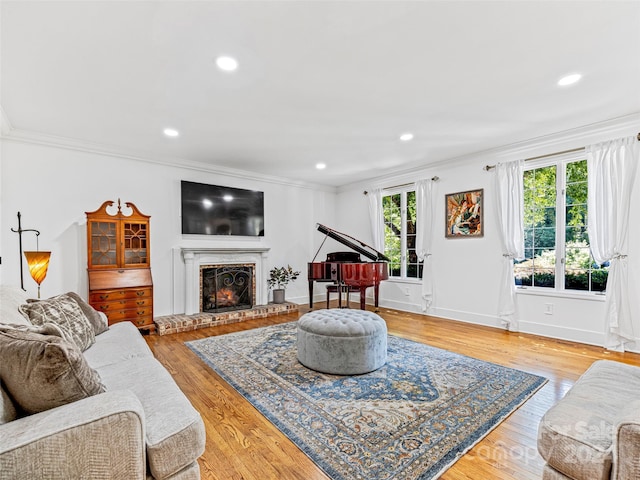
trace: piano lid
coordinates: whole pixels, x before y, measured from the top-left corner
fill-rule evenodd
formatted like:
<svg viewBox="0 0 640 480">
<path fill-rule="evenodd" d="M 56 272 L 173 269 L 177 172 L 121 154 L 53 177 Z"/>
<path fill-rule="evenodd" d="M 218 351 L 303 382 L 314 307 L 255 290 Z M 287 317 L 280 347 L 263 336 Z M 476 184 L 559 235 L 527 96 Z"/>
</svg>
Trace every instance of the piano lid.
<svg viewBox="0 0 640 480">
<path fill-rule="evenodd" d="M 368 258 L 374 261 L 383 261 L 388 262 L 390 259 L 367 244 L 346 234 L 337 231 L 318 223 L 316 224 L 317 230 L 358 252 Z"/>
</svg>

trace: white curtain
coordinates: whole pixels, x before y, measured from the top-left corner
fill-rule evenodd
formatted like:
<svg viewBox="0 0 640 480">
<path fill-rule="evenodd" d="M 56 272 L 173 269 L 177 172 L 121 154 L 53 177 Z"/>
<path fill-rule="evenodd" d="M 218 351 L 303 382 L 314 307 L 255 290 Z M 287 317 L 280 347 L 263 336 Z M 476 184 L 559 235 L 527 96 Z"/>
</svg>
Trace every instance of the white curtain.
<svg viewBox="0 0 640 480">
<path fill-rule="evenodd" d="M 433 179 L 416 181 L 416 217 L 417 221 L 416 242 L 416 252 L 419 260 L 423 261 L 422 284 L 421 292 L 422 304 L 422 311 L 426 312 L 433 302 L 433 264 L 432 259 L 433 231 L 435 211 L 435 192 Z"/>
<path fill-rule="evenodd" d="M 496 164 L 495 181 L 497 216 L 502 247 L 501 276 L 499 288 L 499 294 L 498 315 L 506 324 L 509 330 L 518 331 L 519 327 L 516 312 L 514 271 L 514 260 L 524 259 L 524 235 L 523 214 L 524 210 L 523 181 L 524 160 L 515 161 Z"/>
<path fill-rule="evenodd" d="M 382 204 L 382 188 L 374 189 L 368 192 L 370 222 L 374 249 L 382 253 L 384 253 L 385 242 L 384 215 Z"/>
<path fill-rule="evenodd" d="M 605 318 L 606 335 L 605 347 L 611 350 L 622 351 L 640 335 L 640 321 L 631 319 L 629 300 L 628 281 L 628 230 L 631 196 L 638 163 L 640 159 L 640 145 L 634 136 L 598 144 L 587 147 L 588 185 L 588 231 L 591 250 L 595 261 L 600 264 L 610 261 L 610 266 L 606 289 Z"/>
</svg>

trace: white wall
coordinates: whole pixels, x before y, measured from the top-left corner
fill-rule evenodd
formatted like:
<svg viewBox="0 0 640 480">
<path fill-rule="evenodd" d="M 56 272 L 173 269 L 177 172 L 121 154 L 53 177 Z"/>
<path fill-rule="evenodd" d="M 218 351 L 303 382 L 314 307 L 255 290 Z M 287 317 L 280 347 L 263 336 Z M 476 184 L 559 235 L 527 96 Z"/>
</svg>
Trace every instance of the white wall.
<svg viewBox="0 0 640 480">
<path fill-rule="evenodd" d="M 336 225 L 368 243 L 372 243 L 368 215 L 368 204 L 363 191 L 378 187 L 389 187 L 436 175 L 441 178 L 436 184 L 436 224 L 433 250 L 434 296 L 433 306 L 427 313 L 442 317 L 497 327 L 502 325 L 497 315 L 498 301 L 498 282 L 502 253 L 496 225 L 494 178 L 493 172 L 482 170 L 485 165 L 562 151 L 620 137 L 637 134 L 640 128 L 640 115 L 636 115 L 507 147 L 451 160 L 390 178 L 379 178 L 371 182 L 351 185 L 338 189 Z M 521 331 L 581 342 L 602 345 L 604 340 L 604 300 L 603 296 L 584 298 L 532 295 L 528 291 L 517 294 L 517 305 Z M 448 239 L 444 237 L 444 194 L 484 188 L 484 238 Z M 420 312 L 420 289 L 418 283 L 390 281 L 381 283 L 381 305 L 408 311 Z M 634 222 L 632 213 L 629 263 L 632 312 L 640 325 L 640 296 L 632 294 L 639 291 L 640 270 L 640 222 Z M 640 202 L 640 177 L 636 181 L 633 204 Z M 546 304 L 552 304 L 553 315 L 545 314 Z M 640 350 L 640 332 L 636 348 Z"/>
<path fill-rule="evenodd" d="M 172 248 L 178 246 L 218 246 L 229 239 L 184 237 L 180 234 L 179 183 L 180 179 L 264 190 L 266 211 L 264 239 L 238 238 L 238 242 L 270 247 L 269 266 L 290 265 L 301 272 L 300 279 L 287 289 L 287 299 L 302 304 L 308 301 L 306 269 L 322 242 L 323 235 L 316 231 L 315 224 L 321 223 L 371 244 L 367 197 L 362 192 L 373 187 L 387 187 L 437 175 L 441 178 L 436 185 L 436 225 L 444 225 L 444 194 L 484 187 L 485 199 L 485 233 L 483 238 L 465 239 L 446 239 L 442 228 L 436 226 L 433 252 L 435 285 L 433 308 L 428 313 L 442 317 L 499 327 L 501 323 L 497 316 L 497 287 L 501 254 L 496 224 L 493 173 L 484 171 L 483 165 L 551 153 L 637 133 L 640 125 L 640 113 L 625 118 L 444 162 L 395 176 L 343 187 L 336 191 L 260 180 L 246 176 L 225 175 L 189 168 L 163 165 L 116 156 L 92 153 L 86 150 L 55 147 L 4 139 L 0 149 L 0 216 L 2 220 L 0 282 L 19 285 L 18 236 L 9 229 L 17 227 L 16 212 L 21 211 L 24 228 L 36 228 L 41 231 L 40 248 L 53 251 L 49 273 L 42 286 L 43 298 L 71 290 L 87 294 L 85 212 L 95 210 L 108 199 L 134 202 L 143 213 L 151 215 L 151 252 L 156 316 L 173 312 L 172 265 Z M 520 293 L 517 298 L 521 331 L 599 345 L 603 343 L 604 303 L 602 297 L 591 300 Z M 402 310 L 420 312 L 419 284 L 387 281 L 381 284 L 381 305 Z M 630 225 L 630 286 L 632 293 L 640 290 L 640 223 L 632 221 Z M 321 248 L 316 261 L 324 260 L 327 252 L 349 249 L 330 239 Z M 632 315 L 640 317 L 640 295 L 632 295 Z M 25 285 L 34 296 L 37 288 L 25 266 Z M 24 249 L 35 249 L 35 236 L 24 234 Z M 315 301 L 324 301 L 324 285 L 315 285 Z M 640 203 L 640 179 L 636 179 L 633 205 Z M 554 315 L 544 314 L 548 303 L 553 304 Z"/>
<path fill-rule="evenodd" d="M 50 267 L 41 289 L 44 298 L 68 291 L 75 291 L 87 296 L 87 277 L 86 212 L 96 210 L 106 200 L 133 202 L 144 214 L 151 215 L 150 238 L 151 267 L 154 284 L 154 312 L 156 316 L 173 313 L 172 248 L 179 246 L 195 246 L 212 247 L 229 242 L 229 237 L 182 236 L 180 216 L 180 179 L 265 191 L 265 234 L 263 238 L 233 237 L 239 243 L 269 247 L 268 268 L 288 264 L 302 272 L 301 278 L 287 288 L 287 300 L 306 304 L 308 296 L 306 270 L 318 244 L 315 233 L 315 222 L 329 222 L 334 215 L 335 199 L 334 191 L 288 184 L 260 181 L 249 176 L 230 176 L 199 170 L 159 164 L 79 150 L 27 143 L 4 139 L 1 146 L 0 184 L 2 229 L 0 233 L 1 256 L 0 281 L 6 284 L 20 285 L 18 235 L 9 230 L 17 227 L 17 212 L 21 211 L 23 228 L 34 228 L 40 230 L 39 249 L 52 251 Z M 24 265 L 24 283 L 30 294 L 35 296 L 37 288 Z M 35 235 L 24 233 L 24 250 L 36 249 Z"/>
</svg>

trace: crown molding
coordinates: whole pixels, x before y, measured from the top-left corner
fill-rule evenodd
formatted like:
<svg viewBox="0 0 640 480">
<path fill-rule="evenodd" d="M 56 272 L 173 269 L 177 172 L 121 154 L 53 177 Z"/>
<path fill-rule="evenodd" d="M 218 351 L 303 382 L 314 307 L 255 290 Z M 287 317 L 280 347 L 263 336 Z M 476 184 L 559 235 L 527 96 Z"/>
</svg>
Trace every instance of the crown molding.
<svg viewBox="0 0 640 480">
<path fill-rule="evenodd" d="M 568 149 L 578 148 L 627 135 L 637 134 L 640 130 L 640 112 L 559 132 L 461 156 L 444 159 L 429 163 L 424 162 L 411 168 L 387 173 L 365 181 L 354 182 L 336 187 L 293 180 L 267 175 L 258 175 L 252 172 L 177 158 L 163 158 L 154 156 L 152 160 L 148 154 L 131 152 L 111 146 L 13 128 L 6 114 L 0 104 L 0 138 L 4 140 L 71 150 L 178 168 L 186 169 L 275 184 L 309 189 L 331 193 L 341 193 L 357 188 L 383 187 L 414 180 L 418 177 L 438 175 L 437 171 L 439 167 L 449 167 L 485 162 L 509 161 L 527 157 L 542 155 Z"/>
<path fill-rule="evenodd" d="M 568 130 L 519 142 L 495 149 L 479 152 L 479 154 L 490 155 L 497 159 L 514 160 L 522 158 L 552 153 L 566 149 L 581 148 L 597 143 L 625 136 L 637 134 L 640 130 L 640 111 L 629 115 L 591 124 Z"/>
<path fill-rule="evenodd" d="M 266 183 L 309 189 L 331 193 L 337 192 L 335 187 L 260 174 L 253 172 L 216 165 L 211 165 L 180 158 L 158 157 L 150 158 L 150 154 L 140 153 L 129 151 L 108 145 L 83 141 L 71 138 L 12 128 L 4 112 L 1 109 L 3 126 L 6 119 L 9 129 L 0 131 L 0 137 L 4 140 L 28 144 L 44 146 L 88 153 L 165 166 L 221 175 Z"/>
<path fill-rule="evenodd" d="M 438 168 L 480 164 L 487 162 L 492 163 L 510 161 L 577 148 L 630 135 L 635 135 L 640 132 L 640 111 L 628 115 L 559 132 L 468 154 L 427 163 L 403 170 L 392 175 L 381 175 L 366 181 L 361 181 L 343 185 L 337 188 L 337 193 L 343 193 L 356 188 L 360 189 L 383 188 L 394 185 L 414 181 L 421 178 L 429 178 L 434 175 L 443 176 L 437 172 Z"/>
</svg>

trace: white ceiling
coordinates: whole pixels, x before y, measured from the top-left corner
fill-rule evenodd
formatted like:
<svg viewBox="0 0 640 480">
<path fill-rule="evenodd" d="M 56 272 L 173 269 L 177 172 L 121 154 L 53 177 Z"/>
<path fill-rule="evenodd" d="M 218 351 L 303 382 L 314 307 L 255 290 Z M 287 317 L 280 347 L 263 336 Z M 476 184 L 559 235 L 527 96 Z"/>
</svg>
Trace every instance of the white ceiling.
<svg viewBox="0 0 640 480">
<path fill-rule="evenodd" d="M 262 1 L 6 1 L 1 2 L 1 104 L 14 133 L 53 136 L 151 159 L 204 163 L 322 185 L 337 186 L 640 112 L 640 2 L 604 1 Z M 233 74 L 218 71 L 213 60 L 222 53 L 237 57 L 241 67 Z M 583 80 L 571 88 L 555 86 L 561 75 L 581 71 Z M 413 142 L 401 143 L 397 137 L 406 130 L 416 134 Z M 169 140 L 161 132 L 170 125 L 182 134 Z M 317 161 L 328 164 L 324 172 L 314 169 Z"/>
</svg>

